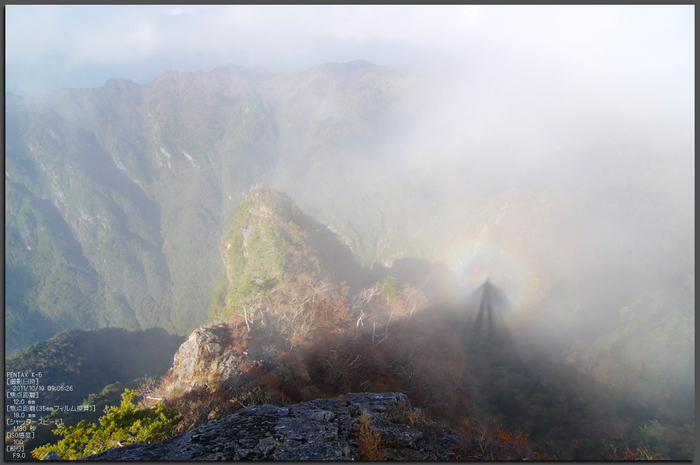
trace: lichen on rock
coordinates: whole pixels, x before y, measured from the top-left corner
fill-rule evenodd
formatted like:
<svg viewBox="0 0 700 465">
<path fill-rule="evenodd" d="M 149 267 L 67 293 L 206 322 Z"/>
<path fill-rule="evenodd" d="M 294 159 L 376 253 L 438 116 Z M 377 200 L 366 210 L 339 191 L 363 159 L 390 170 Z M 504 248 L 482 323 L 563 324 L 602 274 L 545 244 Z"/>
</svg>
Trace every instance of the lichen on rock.
<svg viewBox="0 0 700 465">
<path fill-rule="evenodd" d="M 198 428 L 157 444 L 135 444 L 106 451 L 82 460 L 329 460 L 352 460 L 358 458 L 358 424 L 360 415 L 365 412 L 374 431 L 379 436 L 386 458 L 422 460 L 431 459 L 446 460 L 451 442 L 451 434 L 445 430 L 441 434 L 426 436 L 416 428 L 396 423 L 395 419 L 412 408 L 406 396 L 401 393 L 350 393 L 341 398 L 325 398 L 283 407 L 265 405 L 245 408 L 225 418 L 212 421 Z"/>
</svg>

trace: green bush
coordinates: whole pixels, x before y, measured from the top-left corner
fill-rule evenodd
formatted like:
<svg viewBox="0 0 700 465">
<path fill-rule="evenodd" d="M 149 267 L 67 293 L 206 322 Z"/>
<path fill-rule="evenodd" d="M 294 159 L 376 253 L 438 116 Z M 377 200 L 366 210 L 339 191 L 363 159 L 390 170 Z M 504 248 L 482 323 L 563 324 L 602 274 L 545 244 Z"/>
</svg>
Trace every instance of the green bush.
<svg viewBox="0 0 700 465">
<path fill-rule="evenodd" d="M 160 442 L 174 435 L 175 428 L 182 418 L 177 409 L 164 407 L 161 402 L 154 409 L 140 409 L 132 402 L 137 392 L 127 389 L 122 395 L 122 401 L 120 406 L 107 407 L 104 414 L 99 420 L 99 425 L 83 420 L 75 426 L 69 427 L 60 426 L 52 432 L 65 438 L 54 445 L 48 444 L 33 450 L 32 455 L 39 460 L 51 451 L 55 451 L 61 458 L 69 460 L 78 459 L 110 449 L 138 442 L 147 443 Z"/>
<path fill-rule="evenodd" d="M 384 280 L 384 290 L 389 298 L 393 300 L 395 296 L 397 291 L 396 286 L 396 282 L 392 276 L 389 275 L 388 274 Z"/>
</svg>

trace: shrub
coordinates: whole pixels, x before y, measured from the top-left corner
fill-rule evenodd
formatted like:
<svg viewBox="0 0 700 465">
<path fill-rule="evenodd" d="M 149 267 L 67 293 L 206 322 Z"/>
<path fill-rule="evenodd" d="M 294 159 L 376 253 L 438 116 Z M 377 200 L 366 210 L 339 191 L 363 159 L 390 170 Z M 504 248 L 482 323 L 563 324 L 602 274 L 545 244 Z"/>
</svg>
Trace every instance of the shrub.
<svg viewBox="0 0 700 465">
<path fill-rule="evenodd" d="M 456 430 L 456 444 L 451 454 L 455 460 L 496 460 L 500 461 L 521 460 L 546 460 L 550 458 L 534 451 L 527 441 L 527 436 L 519 432 L 515 433 L 504 429 L 495 423 L 493 427 L 475 427 L 468 421 L 464 421 L 462 426 Z"/>
<path fill-rule="evenodd" d="M 75 426 L 69 427 L 60 426 L 52 432 L 65 438 L 53 445 L 48 444 L 33 450 L 31 455 L 40 460 L 50 451 L 55 451 L 62 459 L 73 460 L 78 459 L 110 449 L 138 442 L 153 443 L 162 441 L 174 435 L 175 428 L 182 417 L 176 409 L 164 407 L 161 402 L 154 408 L 139 409 L 133 402 L 136 392 L 128 389 L 122 394 L 122 401 L 120 406 L 105 407 L 104 415 L 99 418 L 99 425 L 83 420 Z"/>
</svg>

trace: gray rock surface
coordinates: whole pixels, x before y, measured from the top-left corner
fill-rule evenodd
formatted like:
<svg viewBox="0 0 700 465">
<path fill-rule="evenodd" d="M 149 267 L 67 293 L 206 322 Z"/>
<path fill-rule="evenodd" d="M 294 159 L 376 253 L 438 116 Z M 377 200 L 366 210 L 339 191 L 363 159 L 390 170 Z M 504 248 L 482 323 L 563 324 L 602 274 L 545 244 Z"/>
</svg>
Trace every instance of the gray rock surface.
<svg viewBox="0 0 700 465">
<path fill-rule="evenodd" d="M 94 455 L 82 460 L 321 460 L 350 460 L 358 458 L 359 448 L 358 442 L 359 418 L 363 411 L 367 412 L 372 429 L 379 435 L 387 458 L 410 460 L 447 460 L 452 438 L 450 434 L 437 427 L 440 433 L 427 435 L 415 428 L 395 422 L 397 418 L 403 418 L 411 407 L 406 395 L 399 393 L 350 393 L 341 398 L 319 399 L 286 407 L 268 405 L 249 407 L 225 418 L 212 421 L 196 429 L 155 444 L 133 444 Z"/>
<path fill-rule="evenodd" d="M 244 374 L 238 369 L 240 361 L 246 359 L 245 355 L 240 356 L 230 347 L 230 328 L 225 324 L 203 326 L 194 330 L 180 347 L 174 357 L 172 381 L 166 384 L 164 394 L 166 398 L 176 395 L 181 395 L 193 389 L 200 389 L 217 385 L 222 380 L 235 380 Z"/>
</svg>

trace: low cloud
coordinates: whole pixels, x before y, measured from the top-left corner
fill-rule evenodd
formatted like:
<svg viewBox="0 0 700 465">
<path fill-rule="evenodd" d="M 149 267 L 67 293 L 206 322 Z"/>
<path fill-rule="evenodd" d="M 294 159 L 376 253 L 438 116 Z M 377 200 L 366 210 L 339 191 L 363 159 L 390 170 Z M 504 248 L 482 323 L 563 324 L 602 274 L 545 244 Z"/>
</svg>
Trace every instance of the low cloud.
<svg viewBox="0 0 700 465">
<path fill-rule="evenodd" d="M 11 5 L 6 7 L 6 42 L 8 90 L 27 80 L 39 86 L 68 85 L 85 80 L 77 77 L 81 66 L 92 63 L 113 71 L 113 65 L 157 62 L 169 69 L 192 70 L 212 68 L 231 61 L 246 66 L 260 65 L 276 72 L 303 69 L 325 61 L 364 59 L 380 64 L 400 65 L 408 62 L 467 68 L 482 75 L 511 73 L 516 80 L 521 73 L 532 75 L 553 66 L 581 84 L 620 81 L 664 83 L 670 79 L 687 86 L 686 76 L 693 71 L 693 7 L 557 6 L 553 7 L 517 6 L 302 6 L 246 5 L 157 7 L 153 6 L 33 6 Z M 62 73 L 57 75 L 49 64 L 52 56 L 61 56 Z M 96 72 L 92 85 L 100 85 L 109 77 Z"/>
</svg>

